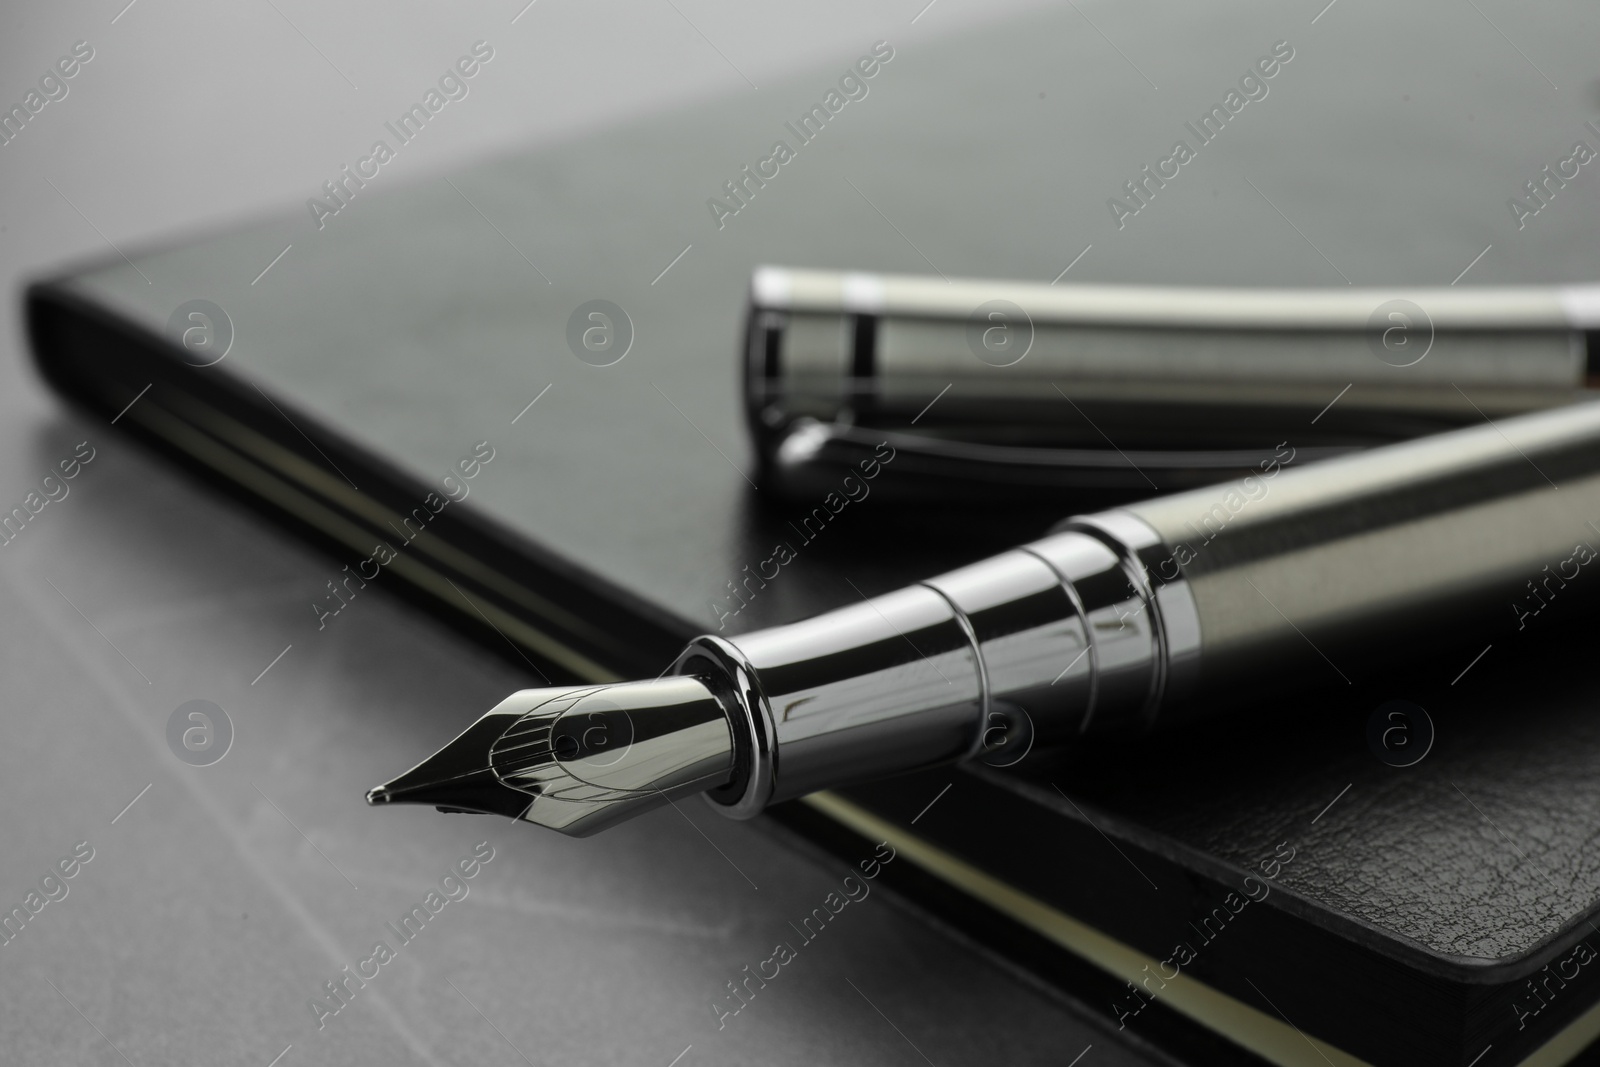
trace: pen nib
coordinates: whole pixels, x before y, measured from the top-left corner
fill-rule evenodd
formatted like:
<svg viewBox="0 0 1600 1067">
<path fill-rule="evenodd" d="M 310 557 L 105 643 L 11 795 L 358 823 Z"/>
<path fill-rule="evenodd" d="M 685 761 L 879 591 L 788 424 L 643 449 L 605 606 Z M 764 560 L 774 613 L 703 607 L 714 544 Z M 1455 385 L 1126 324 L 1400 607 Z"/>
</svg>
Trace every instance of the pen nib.
<svg viewBox="0 0 1600 1067">
<path fill-rule="evenodd" d="M 701 681 L 685 675 L 646 682 L 525 690 L 512 695 L 429 758 L 397 778 L 368 792 L 368 804 L 427 803 L 443 811 L 488 813 L 520 818 L 575 836 L 586 836 L 665 802 L 670 797 L 716 788 L 732 776 L 733 746 L 727 715 L 721 703 Z"/>
</svg>

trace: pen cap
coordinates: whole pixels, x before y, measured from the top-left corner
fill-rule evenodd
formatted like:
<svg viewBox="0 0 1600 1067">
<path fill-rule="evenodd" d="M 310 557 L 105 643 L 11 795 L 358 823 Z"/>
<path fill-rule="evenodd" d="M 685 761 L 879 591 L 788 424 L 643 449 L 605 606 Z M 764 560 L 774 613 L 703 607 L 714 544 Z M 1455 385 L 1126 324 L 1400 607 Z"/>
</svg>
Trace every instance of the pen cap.
<svg viewBox="0 0 1600 1067">
<path fill-rule="evenodd" d="M 768 490 L 809 496 L 888 448 L 896 457 L 895 473 L 882 486 L 901 495 L 1035 496 L 1037 490 L 1168 491 L 1242 475 L 1292 436 L 1299 462 L 1591 397 L 1594 328 L 1600 325 L 1600 286 L 1289 290 L 980 281 L 762 267 L 751 280 L 744 359 L 747 414 Z"/>
</svg>

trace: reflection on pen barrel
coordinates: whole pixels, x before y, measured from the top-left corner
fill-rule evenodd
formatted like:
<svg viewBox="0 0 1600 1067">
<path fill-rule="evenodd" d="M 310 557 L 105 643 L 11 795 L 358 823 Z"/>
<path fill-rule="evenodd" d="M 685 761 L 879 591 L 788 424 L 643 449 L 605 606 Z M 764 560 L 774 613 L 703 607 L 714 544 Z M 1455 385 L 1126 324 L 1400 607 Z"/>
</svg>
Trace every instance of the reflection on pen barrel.
<svg viewBox="0 0 1600 1067">
<path fill-rule="evenodd" d="M 740 785 L 710 794 L 733 815 L 753 814 L 769 804 L 822 789 L 978 756 L 987 747 L 1018 734 L 1006 715 L 1026 715 L 1033 743 L 1043 748 L 1094 734 L 1138 730 L 1160 704 L 1173 663 L 1182 668 L 1195 636 L 1178 625 L 1164 626 L 1157 612 L 1191 610 L 1178 583 L 1152 591 L 1137 560 L 1111 533 L 1138 534 L 1136 519 L 1113 514 L 1103 518 L 1104 535 L 1071 530 L 930 580 L 801 622 L 731 638 L 701 637 L 689 646 L 676 669 L 707 679 L 735 669 L 756 683 L 740 692 L 722 686 L 722 695 L 746 702 L 735 720 L 750 723 L 758 735 L 747 747 L 771 752 Z M 1168 647 L 1171 635 L 1184 647 Z"/>
<path fill-rule="evenodd" d="M 735 708 L 736 751 L 749 771 L 711 797 L 731 815 L 750 815 L 768 804 L 819 789 L 972 757 L 983 751 L 996 709 L 1024 709 L 1040 748 L 1095 734 L 1135 731 L 1219 706 L 1216 698 L 1292 674 L 1303 684 L 1342 687 L 1437 634 L 1476 630 L 1492 641 L 1526 626 L 1530 606 L 1558 593 L 1577 603 L 1598 580 L 1578 572 L 1600 539 L 1600 406 L 1586 403 L 1509 419 L 1294 469 L 1270 466 L 1245 479 L 1066 521 L 1056 534 L 960 570 L 798 623 L 735 637 L 696 639 L 677 667 L 698 676 Z M 1550 570 L 1576 555 L 1581 561 L 1566 571 Z"/>
</svg>

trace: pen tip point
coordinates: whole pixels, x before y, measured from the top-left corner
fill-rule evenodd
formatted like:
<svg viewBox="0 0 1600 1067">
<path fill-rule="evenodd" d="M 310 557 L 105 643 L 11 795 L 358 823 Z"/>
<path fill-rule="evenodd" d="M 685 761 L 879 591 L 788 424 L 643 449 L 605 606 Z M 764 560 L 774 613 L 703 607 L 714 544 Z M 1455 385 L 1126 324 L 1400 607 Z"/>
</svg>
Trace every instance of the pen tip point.
<svg viewBox="0 0 1600 1067">
<path fill-rule="evenodd" d="M 374 806 L 389 803 L 393 796 L 386 787 L 381 786 L 369 790 L 366 794 L 366 801 L 368 805 Z"/>
</svg>

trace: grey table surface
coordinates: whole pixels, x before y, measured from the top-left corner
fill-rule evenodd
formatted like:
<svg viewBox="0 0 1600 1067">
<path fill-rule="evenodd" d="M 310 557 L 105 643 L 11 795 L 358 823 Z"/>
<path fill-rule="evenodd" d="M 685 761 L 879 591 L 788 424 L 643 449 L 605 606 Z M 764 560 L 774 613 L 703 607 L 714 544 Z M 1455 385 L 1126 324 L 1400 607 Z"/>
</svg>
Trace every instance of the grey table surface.
<svg viewBox="0 0 1600 1067">
<path fill-rule="evenodd" d="M 527 679 L 375 589 L 329 632 L 304 640 L 306 602 L 326 581 L 327 561 L 143 453 L 110 428 L 69 411 L 32 374 L 14 298 L 0 309 L 0 500 L 18 503 L 85 440 L 95 458 L 0 556 L 6 743 L 0 750 L 0 903 L 17 908 L 79 841 L 94 854 L 0 951 L 0 1059 L 10 1063 L 427 1064 L 1053 1063 L 1143 1063 L 1105 1028 L 879 893 L 867 898 L 720 1031 L 709 1004 L 838 884 L 846 870 L 758 826 L 720 821 L 697 805 L 652 814 L 600 841 L 575 841 L 486 819 L 376 818 L 359 796 Z M 95 56 L 0 154 L 0 271 L 7 289 L 64 262 L 196 232 L 299 202 L 473 39 L 493 40 L 498 59 L 475 83 L 473 100 L 404 161 L 409 181 L 505 150 L 630 119 L 686 100 L 731 94 L 892 33 L 903 46 L 949 37 L 1025 4 L 825 5 L 755 11 L 730 3 L 355 5 L 329 10 L 293 0 L 235 6 L 121 1 L 8 10 L 0 38 L 0 92 L 9 105 L 80 39 Z M 387 929 L 483 840 L 494 859 L 321 1029 L 308 1001 L 392 934 Z M 225 758 L 208 768 L 180 763 L 165 739 L 169 715 L 192 698 L 225 708 L 236 735 Z"/>
</svg>

